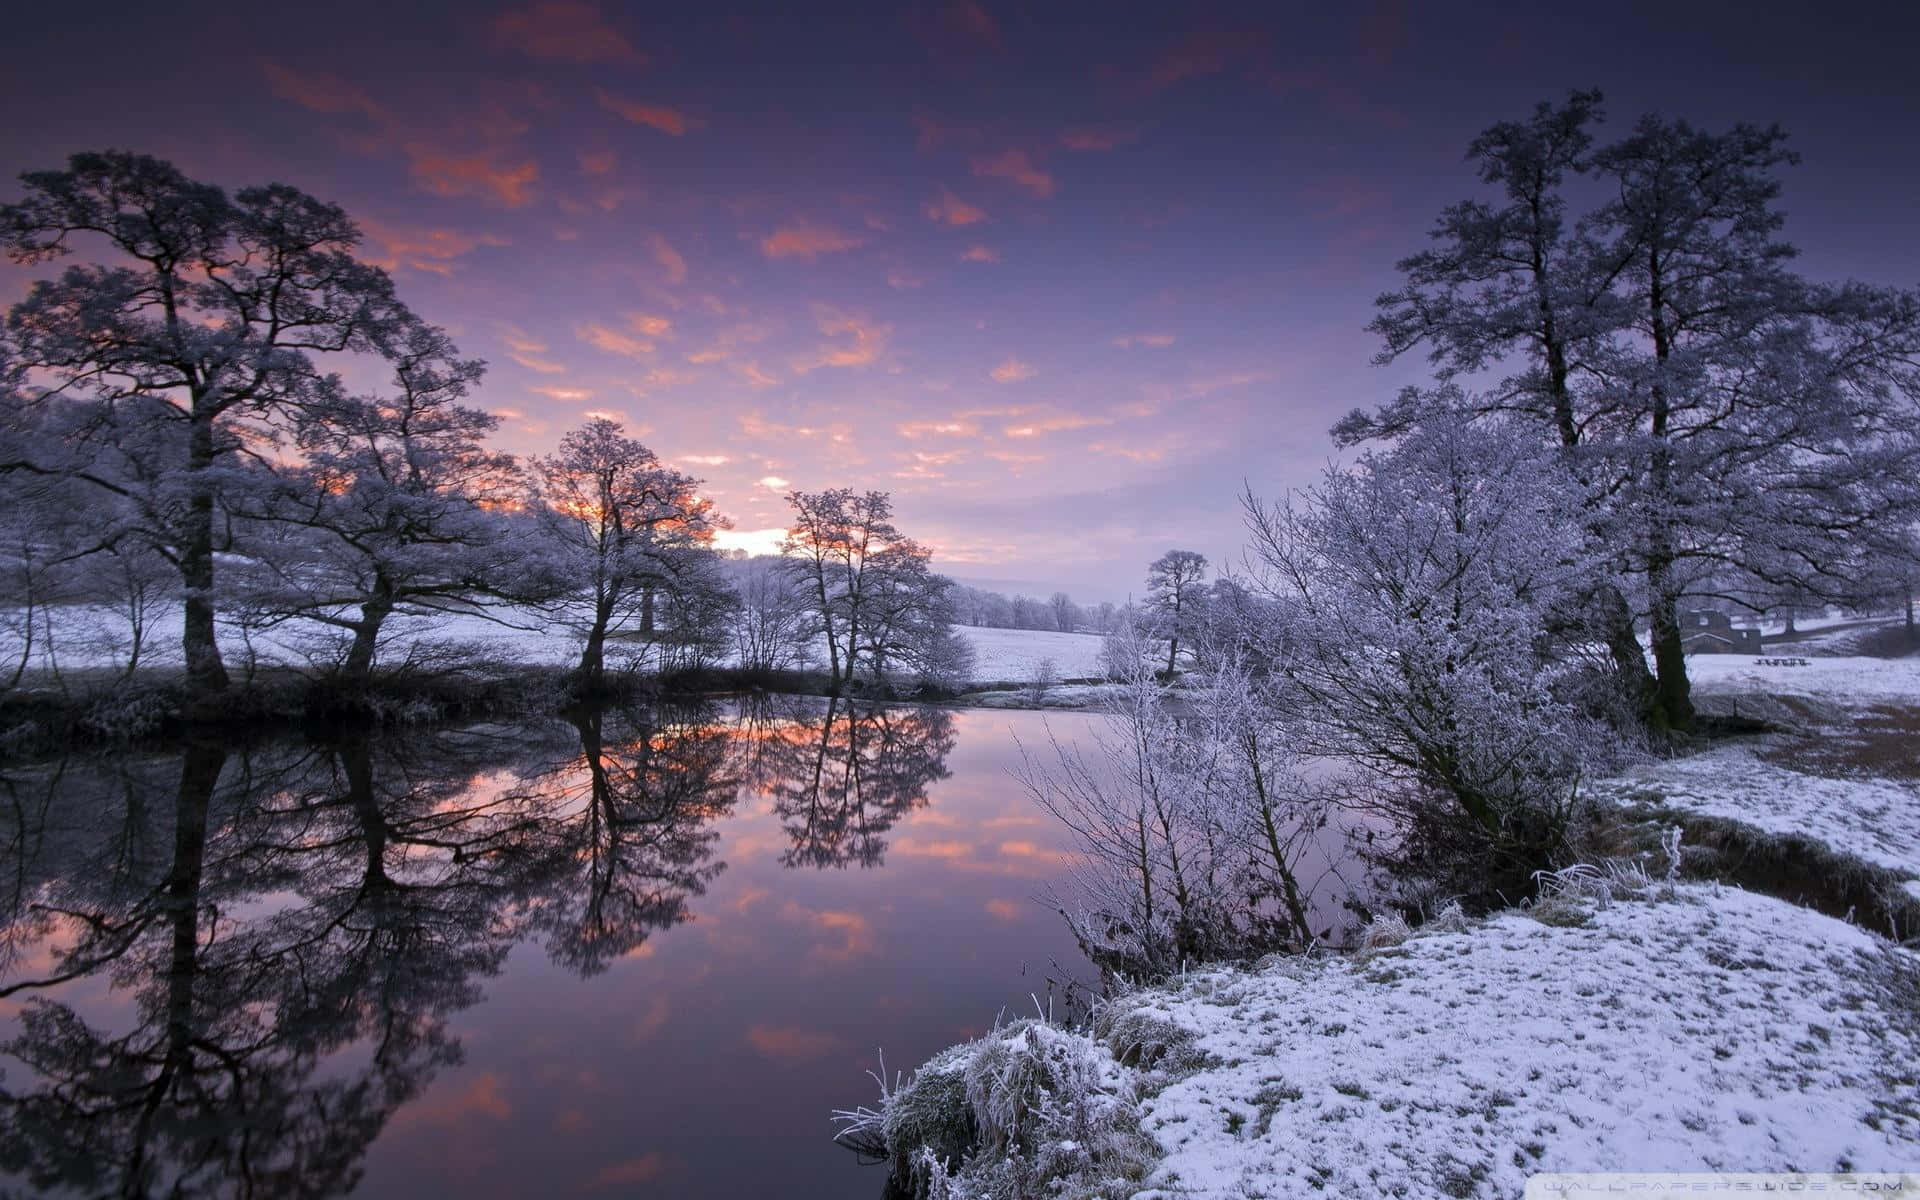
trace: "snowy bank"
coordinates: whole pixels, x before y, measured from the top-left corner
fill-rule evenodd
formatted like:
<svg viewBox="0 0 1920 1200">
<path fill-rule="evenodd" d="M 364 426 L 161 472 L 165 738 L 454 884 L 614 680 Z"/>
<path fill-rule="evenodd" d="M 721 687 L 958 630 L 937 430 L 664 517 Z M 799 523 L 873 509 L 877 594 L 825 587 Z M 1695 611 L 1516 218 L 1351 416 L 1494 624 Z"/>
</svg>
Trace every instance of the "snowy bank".
<svg viewBox="0 0 1920 1200">
<path fill-rule="evenodd" d="M 1534 1171 L 1799 1171 L 1905 1169 L 1920 1158 L 1920 959 L 1835 919 L 1752 893 L 1692 884 L 1670 901 L 1616 903 L 1577 928 L 1547 925 L 1511 911 L 1461 933 L 1426 933 L 1366 957 L 1282 962 L 1260 973 L 1210 972 L 1139 998 L 1144 1011 L 1196 1035 L 1195 1047 L 1218 1061 L 1144 1102 L 1144 1126 L 1166 1155 L 1155 1179 L 1168 1195 L 1238 1197 L 1366 1193 L 1416 1197 L 1516 1196 Z"/>
<path fill-rule="evenodd" d="M 1617 901 L 1571 925 L 1507 911 L 1477 923 L 1447 922 L 1361 954 L 1278 959 L 1254 970 L 1206 969 L 1114 1001 L 1089 1036 L 1050 1032 L 1045 1058 L 1068 1063 L 1097 1090 L 1101 1130 L 1144 1133 L 1159 1160 L 1136 1193 L 1137 1153 L 1072 1163 L 1074 1194 L 1241 1198 L 1384 1193 L 1416 1198 L 1517 1196 L 1536 1171 L 1834 1171 L 1908 1169 L 1920 1155 L 1920 958 L 1835 919 L 1739 889 L 1684 884 L 1663 900 Z M 994 1035 L 938 1055 L 904 1092 L 921 1088 L 920 1107 L 896 1109 L 895 1134 L 944 1132 L 919 1175 L 933 1196 L 1000 1196 L 1011 1173 L 1034 1183 L 1033 1160 L 1010 1172 L 1006 1147 L 952 1139 L 973 1120 L 963 1079 L 1027 1034 Z M 1034 1098 L 1043 1111 L 1083 1111 L 1050 1091 Z M 1062 1122 L 1031 1153 L 1061 1155 Z M 941 1094 L 952 1119 L 928 1123 L 926 1103 Z M 1135 1112 L 1115 1110 L 1137 1095 Z"/>
</svg>

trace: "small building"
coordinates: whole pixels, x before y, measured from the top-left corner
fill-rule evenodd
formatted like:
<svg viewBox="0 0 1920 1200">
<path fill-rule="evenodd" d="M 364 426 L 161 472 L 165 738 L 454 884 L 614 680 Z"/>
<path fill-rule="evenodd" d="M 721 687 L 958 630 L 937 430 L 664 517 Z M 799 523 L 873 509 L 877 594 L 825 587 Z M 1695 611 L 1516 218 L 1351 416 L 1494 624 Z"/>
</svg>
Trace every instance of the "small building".
<svg viewBox="0 0 1920 1200">
<path fill-rule="evenodd" d="M 1708 610 L 1696 610 L 1681 614 L 1680 621 L 1683 651 L 1688 654 L 1756 654 L 1762 652 L 1762 635 L 1757 627 L 1735 627 L 1729 614 Z"/>
</svg>

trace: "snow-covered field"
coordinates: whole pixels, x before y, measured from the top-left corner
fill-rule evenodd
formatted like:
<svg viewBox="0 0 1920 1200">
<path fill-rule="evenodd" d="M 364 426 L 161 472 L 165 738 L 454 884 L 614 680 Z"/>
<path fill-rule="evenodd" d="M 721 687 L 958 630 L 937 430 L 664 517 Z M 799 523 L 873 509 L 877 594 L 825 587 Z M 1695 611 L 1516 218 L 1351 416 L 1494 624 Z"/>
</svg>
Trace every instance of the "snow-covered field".
<svg viewBox="0 0 1920 1200">
<path fill-rule="evenodd" d="M 1045 631 L 959 627 L 959 631 L 974 648 L 976 659 L 974 677 L 983 682 L 1029 682 L 1044 660 L 1051 660 L 1055 679 L 1100 677 L 1099 656 L 1103 641 L 1099 635 Z"/>
<path fill-rule="evenodd" d="M 1210 971 L 1140 996 L 1148 1012 L 1192 1032 L 1217 1064 L 1178 1080 L 1144 1103 L 1144 1126 L 1165 1153 L 1151 1196 L 1288 1197 L 1311 1195 L 1518 1196 L 1533 1171 L 1820 1171 L 1905 1169 L 1920 1161 L 1920 959 L 1852 926 L 1783 902 L 1737 890 L 1685 885 L 1670 902 L 1617 902 L 1582 928 L 1553 927 L 1510 911 L 1462 933 L 1423 933 L 1367 959 L 1287 960 L 1260 972 Z"/>
<path fill-rule="evenodd" d="M 563 665 L 578 658 L 582 641 L 565 622 L 543 613 L 503 607 L 491 611 L 491 617 L 463 613 L 391 618 L 382 636 L 381 661 L 398 662 L 413 647 L 428 642 L 457 643 L 474 647 L 490 657 L 541 665 Z M 1103 638 L 1092 634 L 958 627 L 976 652 L 975 679 L 984 682 L 1029 682 L 1044 662 L 1051 661 L 1054 679 L 1083 678 L 1099 675 L 1098 660 Z M 53 639 L 49 647 L 43 630 L 36 630 L 35 667 L 60 669 L 113 668 L 123 665 L 129 642 L 125 617 L 115 609 L 75 605 L 53 611 Z M 302 666 L 328 654 L 327 647 L 341 644 L 340 632 L 309 622 L 292 622 L 248 637 L 233 624 L 223 623 L 218 632 L 230 668 L 252 661 L 265 666 Z M 153 614 L 141 661 L 154 666 L 179 662 L 180 611 L 170 605 Z M 16 645 L 0 645 L 0 662 L 19 652 Z M 15 639 L 9 631 L 0 641 Z"/>
<path fill-rule="evenodd" d="M 1806 666 L 1758 666 L 1754 655 L 1706 654 L 1688 657 L 1688 674 L 1696 691 L 1704 694 L 1759 693 L 1806 697 L 1845 704 L 1894 702 L 1920 704 L 1920 656 L 1892 659 L 1865 657 L 1808 657 Z M 1781 650 L 1779 655 L 1787 657 L 1791 651 Z"/>
</svg>

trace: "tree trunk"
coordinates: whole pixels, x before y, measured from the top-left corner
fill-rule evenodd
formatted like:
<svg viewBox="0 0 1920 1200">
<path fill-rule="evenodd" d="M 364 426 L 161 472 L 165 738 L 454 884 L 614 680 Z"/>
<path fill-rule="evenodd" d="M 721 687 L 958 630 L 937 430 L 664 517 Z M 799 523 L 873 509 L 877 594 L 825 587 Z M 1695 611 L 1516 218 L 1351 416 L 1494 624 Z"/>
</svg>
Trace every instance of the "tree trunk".
<svg viewBox="0 0 1920 1200">
<path fill-rule="evenodd" d="M 1692 729 L 1694 714 L 1678 616 L 1678 599 L 1664 588 L 1665 572 L 1664 567 L 1654 574 L 1655 596 L 1651 620 L 1651 632 L 1656 672 L 1654 728 L 1665 731 L 1687 732 Z"/>
<path fill-rule="evenodd" d="M 190 691 L 203 698 L 224 692 L 229 682 L 215 633 L 214 574 L 214 497 L 209 475 L 214 456 L 214 429 L 211 415 L 195 414 L 190 428 L 188 473 L 189 503 L 179 561 L 185 592 L 183 648 Z"/>
<path fill-rule="evenodd" d="M 375 658 L 378 637 L 385 620 L 394 608 L 392 588 L 384 576 L 378 578 L 373 596 L 363 604 L 359 623 L 355 626 L 354 640 L 344 665 L 344 674 L 348 680 L 364 686 L 370 678 Z"/>
<path fill-rule="evenodd" d="M 604 685 L 604 645 L 611 616 L 617 602 L 619 591 L 617 585 L 609 585 L 596 599 L 594 617 L 577 671 L 580 684 L 588 692 L 598 692 Z"/>
<path fill-rule="evenodd" d="M 1795 624 L 1795 610 L 1790 607 L 1785 611 L 1784 634 L 1791 635 L 1797 632 Z"/>
</svg>

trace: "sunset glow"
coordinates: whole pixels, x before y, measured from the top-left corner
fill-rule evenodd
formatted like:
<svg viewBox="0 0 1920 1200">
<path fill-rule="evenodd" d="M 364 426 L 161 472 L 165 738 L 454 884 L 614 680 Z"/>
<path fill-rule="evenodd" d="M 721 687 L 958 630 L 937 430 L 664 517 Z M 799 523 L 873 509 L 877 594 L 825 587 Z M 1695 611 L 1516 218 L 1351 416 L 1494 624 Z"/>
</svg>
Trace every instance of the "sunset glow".
<svg viewBox="0 0 1920 1200">
<path fill-rule="evenodd" d="M 1866 118 L 1825 85 L 1847 24 L 1802 15 L 1724 22 L 1706 11 L 1667 14 L 1655 39 L 1628 13 L 1596 13 L 1575 31 L 1550 13 L 1443 17 L 1392 4 L 1285 13 L 1260 6 L 1178 6 L 1119 20 L 1103 7 L 912 4 L 837 18 L 773 6 L 709 9 L 536 0 L 488 7 L 338 5 L 312 26 L 274 5 L 243 13 L 204 4 L 125 9 L 85 27 L 44 9 L 21 15 L 1 93 L 14 120 L 0 137 L 3 175 L 58 166 L 72 151 L 116 146 L 159 155 L 228 188 L 279 179 L 345 206 L 409 303 L 491 364 L 477 398 L 501 417 L 504 449 L 541 454 L 590 413 L 612 416 L 706 488 L 738 528 L 720 543 L 761 552 L 786 520 L 783 490 L 848 486 L 892 491 L 903 527 L 941 550 L 941 568 L 1123 600 L 1154 552 L 1186 544 L 1225 561 L 1241 539 L 1235 496 L 1243 479 L 1269 495 L 1306 482 L 1331 454 L 1328 423 L 1420 376 L 1423 363 L 1372 367 L 1371 306 L 1441 205 L 1471 192 L 1460 149 L 1487 120 L 1588 82 L 1605 88 L 1616 127 L 1655 107 L 1706 122 L 1781 120 L 1810 165 L 1788 181 L 1789 231 L 1810 274 L 1903 284 L 1920 275 L 1920 250 L 1879 236 L 1904 204 L 1907 164 L 1885 158 L 1920 114 L 1892 35 L 1850 50 L 1845 75 L 1881 99 Z M 6 267 L 0 299 L 18 300 L 31 273 Z"/>
</svg>

